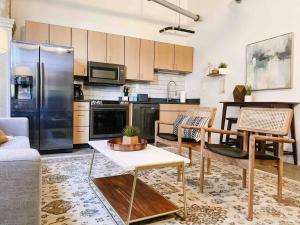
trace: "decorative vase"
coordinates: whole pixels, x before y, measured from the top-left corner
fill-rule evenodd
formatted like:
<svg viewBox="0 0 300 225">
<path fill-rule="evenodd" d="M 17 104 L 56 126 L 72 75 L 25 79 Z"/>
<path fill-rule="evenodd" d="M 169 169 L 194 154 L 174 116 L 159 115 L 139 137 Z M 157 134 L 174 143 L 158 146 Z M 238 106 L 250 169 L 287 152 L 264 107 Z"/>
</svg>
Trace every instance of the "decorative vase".
<svg viewBox="0 0 300 225">
<path fill-rule="evenodd" d="M 237 102 L 244 102 L 245 94 L 246 96 L 246 89 L 244 85 L 236 85 L 233 92 L 234 101 Z"/>
<path fill-rule="evenodd" d="M 133 136 L 131 137 L 127 136 L 123 136 L 122 143 L 122 144 L 127 145 L 131 145 L 138 144 L 138 136 Z"/>
<path fill-rule="evenodd" d="M 219 68 L 219 74 L 222 75 L 227 75 L 228 73 L 228 68 Z"/>
<path fill-rule="evenodd" d="M 245 95 L 245 102 L 252 102 L 253 100 L 253 96 L 251 95 Z"/>
</svg>

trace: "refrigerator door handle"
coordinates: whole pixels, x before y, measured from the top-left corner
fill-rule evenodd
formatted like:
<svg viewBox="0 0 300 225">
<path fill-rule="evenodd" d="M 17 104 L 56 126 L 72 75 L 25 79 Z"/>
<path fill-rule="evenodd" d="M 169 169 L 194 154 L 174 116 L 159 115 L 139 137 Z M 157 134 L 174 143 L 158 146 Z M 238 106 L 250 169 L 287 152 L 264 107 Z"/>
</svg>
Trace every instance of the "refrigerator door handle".
<svg viewBox="0 0 300 225">
<path fill-rule="evenodd" d="M 36 81 L 36 106 L 38 110 L 39 106 L 39 93 L 40 95 L 39 91 L 39 88 L 38 88 L 40 85 L 40 64 L 39 62 L 35 63 L 37 64 Z"/>
<path fill-rule="evenodd" d="M 40 74 L 40 107 L 43 108 L 44 106 L 44 86 L 43 88 L 44 82 L 44 63 L 41 63 Z"/>
</svg>

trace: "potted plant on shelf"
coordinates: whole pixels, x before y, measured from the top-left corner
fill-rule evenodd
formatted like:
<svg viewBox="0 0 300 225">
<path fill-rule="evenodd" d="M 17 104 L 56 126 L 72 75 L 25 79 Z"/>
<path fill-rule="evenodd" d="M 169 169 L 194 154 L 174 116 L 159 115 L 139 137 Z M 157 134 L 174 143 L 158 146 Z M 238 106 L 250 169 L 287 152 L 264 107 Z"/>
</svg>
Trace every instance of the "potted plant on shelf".
<svg viewBox="0 0 300 225">
<path fill-rule="evenodd" d="M 253 101 L 252 90 L 252 86 L 251 85 L 247 85 L 246 88 L 245 102 L 252 102 Z"/>
<path fill-rule="evenodd" d="M 219 66 L 219 74 L 226 75 L 227 75 L 228 71 L 227 64 L 223 62 L 221 62 Z"/>
<path fill-rule="evenodd" d="M 126 127 L 123 131 L 123 135 L 122 144 L 127 144 L 129 145 L 138 144 L 139 140 L 138 141 L 139 130 L 138 128 L 130 126 Z"/>
</svg>

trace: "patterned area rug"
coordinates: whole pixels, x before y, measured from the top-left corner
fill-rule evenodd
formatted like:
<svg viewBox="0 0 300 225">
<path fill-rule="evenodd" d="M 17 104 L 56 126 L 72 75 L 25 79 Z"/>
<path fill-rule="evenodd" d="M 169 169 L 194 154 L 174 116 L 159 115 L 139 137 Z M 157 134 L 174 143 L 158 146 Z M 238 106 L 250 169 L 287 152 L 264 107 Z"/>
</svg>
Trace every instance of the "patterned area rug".
<svg viewBox="0 0 300 225">
<path fill-rule="evenodd" d="M 276 184 L 277 176 L 257 170 L 255 172 L 255 204 L 254 208 L 255 212 L 253 222 L 247 221 L 247 190 L 241 189 L 241 169 L 223 164 L 219 162 L 212 162 L 212 175 L 205 175 L 205 192 L 200 195 L 198 186 L 199 172 L 198 154 L 194 153 L 194 165 L 186 169 L 187 182 L 188 210 L 188 218 L 184 221 L 178 216 L 170 216 L 144 222 L 143 224 L 152 224 L 159 225 L 166 224 L 170 225 L 179 224 L 197 225 L 202 224 L 228 224 L 232 225 L 241 224 L 253 224 L 258 225 L 269 224 L 292 225 L 300 224 L 300 183 L 286 179 L 284 181 L 284 203 L 277 203 L 275 199 L 276 193 Z M 115 223 L 111 216 L 99 200 L 89 185 L 87 179 L 91 155 L 86 155 L 44 158 L 42 172 L 42 211 L 41 216 L 43 225 L 110 225 Z M 176 169 L 167 168 L 165 169 L 147 171 L 141 174 L 140 178 L 145 182 L 150 185 L 162 194 L 173 201 L 180 206 L 182 206 L 182 200 L 181 183 L 176 183 L 177 177 Z M 102 155 L 96 154 L 94 170 L 92 176 L 97 177 L 115 175 L 125 173 L 120 168 Z"/>
</svg>

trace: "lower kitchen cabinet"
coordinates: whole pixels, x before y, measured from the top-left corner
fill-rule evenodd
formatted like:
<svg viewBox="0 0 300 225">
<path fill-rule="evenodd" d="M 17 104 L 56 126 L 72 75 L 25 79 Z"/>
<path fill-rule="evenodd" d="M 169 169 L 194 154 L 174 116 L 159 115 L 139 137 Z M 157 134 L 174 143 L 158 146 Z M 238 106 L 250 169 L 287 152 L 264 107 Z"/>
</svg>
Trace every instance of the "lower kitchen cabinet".
<svg viewBox="0 0 300 225">
<path fill-rule="evenodd" d="M 132 125 L 135 127 L 139 128 L 140 132 L 140 137 L 141 137 L 148 140 L 148 141 L 152 141 L 154 140 L 155 128 L 155 121 L 159 119 L 159 105 L 157 104 L 133 104 L 132 115 Z"/>
<path fill-rule="evenodd" d="M 73 105 L 74 110 L 73 119 L 73 144 L 84 144 L 88 143 L 89 139 L 89 125 L 90 103 L 88 102 L 74 102 L 74 107 Z"/>
</svg>

